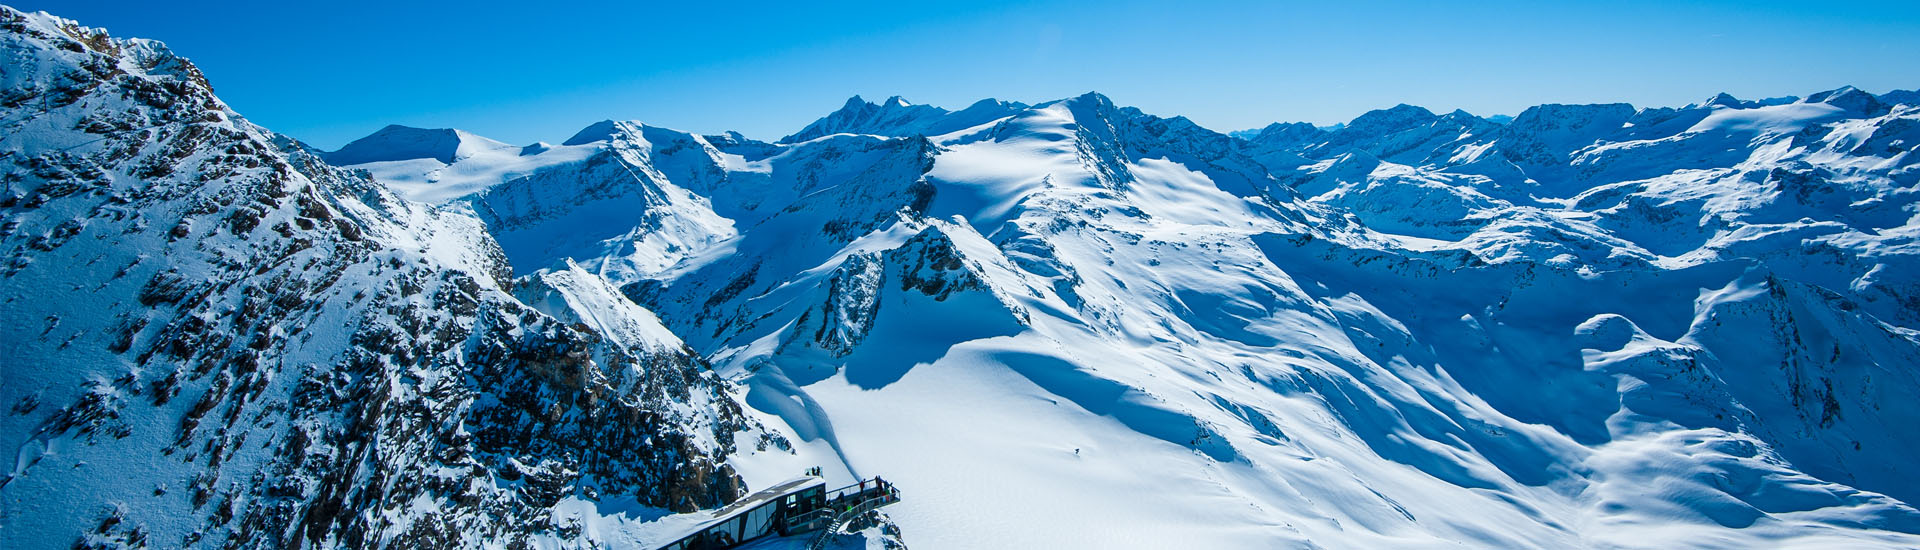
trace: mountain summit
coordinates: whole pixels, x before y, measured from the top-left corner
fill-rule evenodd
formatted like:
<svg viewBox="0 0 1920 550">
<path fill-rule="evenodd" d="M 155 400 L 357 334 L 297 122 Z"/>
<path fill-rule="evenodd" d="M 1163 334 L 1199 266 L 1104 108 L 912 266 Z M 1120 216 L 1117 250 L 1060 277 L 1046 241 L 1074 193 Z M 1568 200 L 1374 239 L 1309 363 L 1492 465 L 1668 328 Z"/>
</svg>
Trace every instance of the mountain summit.
<svg viewBox="0 0 1920 550">
<path fill-rule="evenodd" d="M 0 444 L 20 458 L 0 481 L 0 546 L 8 548 L 232 547 L 236 548 L 369 547 L 452 548 L 545 543 L 584 545 L 581 507 L 600 499 L 667 513 L 718 507 L 743 495 L 742 481 L 726 463 L 739 441 L 765 436 L 727 395 L 730 387 L 649 312 L 624 300 L 602 279 L 573 268 L 515 278 L 495 240 L 470 212 L 409 201 L 360 172 L 334 168 L 290 139 L 247 123 L 215 98 L 188 63 L 150 42 L 118 39 L 58 17 L 0 9 L 0 51 L 48 77 L 5 88 L 6 186 L 0 198 L 0 246 L 10 257 L 0 276 L 0 341 L 8 342 L 0 399 L 11 407 L 0 423 Z M 464 159 L 465 146 L 491 143 L 460 132 L 390 128 L 352 148 L 348 159 Z"/>
<path fill-rule="evenodd" d="M 425 129 L 394 125 L 390 125 L 370 135 L 351 142 L 337 151 L 321 155 L 327 162 L 342 165 L 421 159 L 432 159 L 447 164 L 491 150 L 511 148 L 512 146 L 455 129 Z"/>
<path fill-rule="evenodd" d="M 799 132 L 781 139 L 779 143 L 786 144 L 801 142 L 839 133 L 897 136 L 921 135 L 938 135 L 964 129 L 1005 117 L 1026 106 L 1020 104 L 988 99 L 977 102 L 965 109 L 956 112 L 933 106 L 911 104 L 896 95 L 879 104 L 869 103 L 857 95 L 852 97 L 838 110 L 810 124 Z"/>
</svg>

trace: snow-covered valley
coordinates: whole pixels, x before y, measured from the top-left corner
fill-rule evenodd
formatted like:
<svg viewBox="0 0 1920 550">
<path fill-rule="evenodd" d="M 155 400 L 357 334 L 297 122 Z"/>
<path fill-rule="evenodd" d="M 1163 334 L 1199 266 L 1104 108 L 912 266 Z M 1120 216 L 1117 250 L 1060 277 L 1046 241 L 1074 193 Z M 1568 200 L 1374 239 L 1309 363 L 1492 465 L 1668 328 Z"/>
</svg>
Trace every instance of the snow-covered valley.
<svg viewBox="0 0 1920 550">
<path fill-rule="evenodd" d="M 783 140 L 695 134 L 628 121 L 597 122 L 556 144 L 511 145 L 460 130 L 390 127 L 329 153 L 251 124 L 218 100 L 196 68 L 161 45 L 4 8 L 0 84 L 0 342 L 0 447 L 18 457 L 0 483 L 0 548 L 334 547 L 655 548 L 709 510 L 818 466 L 832 485 L 883 475 L 903 492 L 881 523 L 837 542 L 874 548 L 1916 548 L 1920 538 L 1920 478 L 1908 469 L 1920 408 L 1920 103 L 1913 92 L 1829 91 L 1762 102 L 1719 95 L 1689 106 L 1539 105 L 1508 119 L 1396 105 L 1330 129 L 1290 123 L 1230 135 L 1086 95 L 1033 105 L 986 99 L 960 110 L 858 98 Z M 763 541 L 754 548 L 800 547 L 798 538 Z"/>
</svg>

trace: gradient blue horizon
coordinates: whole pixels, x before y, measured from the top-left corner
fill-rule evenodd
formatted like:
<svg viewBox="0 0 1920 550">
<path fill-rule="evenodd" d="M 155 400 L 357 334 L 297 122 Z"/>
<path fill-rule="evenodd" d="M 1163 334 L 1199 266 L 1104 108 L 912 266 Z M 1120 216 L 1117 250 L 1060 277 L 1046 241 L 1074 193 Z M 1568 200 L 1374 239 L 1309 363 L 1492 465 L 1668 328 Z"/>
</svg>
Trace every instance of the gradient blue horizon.
<svg viewBox="0 0 1920 550">
<path fill-rule="evenodd" d="M 399 2 L 336 1 L 319 8 L 287 3 L 24 0 L 8 4 L 27 11 L 44 10 L 121 36 L 159 39 L 203 68 L 222 98 L 254 122 L 329 150 L 391 123 L 422 127 L 457 127 L 507 142 L 559 141 L 592 122 L 612 117 L 708 134 L 732 129 L 758 139 L 775 140 L 832 111 L 856 93 L 874 101 L 896 94 L 916 103 L 958 108 L 988 97 L 1033 103 L 1096 91 L 1156 115 L 1181 115 L 1223 133 L 1278 121 L 1343 122 L 1369 110 L 1407 103 L 1442 112 L 1460 108 L 1479 115 L 1510 114 L 1540 103 L 1628 102 L 1640 106 L 1685 105 L 1724 91 L 1748 99 L 1810 93 L 1851 84 L 1875 93 L 1920 87 L 1920 2 L 1611 2 L 1601 6 L 1492 1 L 1468 6 L 1405 2 L 1361 3 L 1192 2 L 1174 6 L 1142 2 L 856 2 L 822 6 L 773 2 L 574 5 L 484 1 L 438 7 Z"/>
</svg>

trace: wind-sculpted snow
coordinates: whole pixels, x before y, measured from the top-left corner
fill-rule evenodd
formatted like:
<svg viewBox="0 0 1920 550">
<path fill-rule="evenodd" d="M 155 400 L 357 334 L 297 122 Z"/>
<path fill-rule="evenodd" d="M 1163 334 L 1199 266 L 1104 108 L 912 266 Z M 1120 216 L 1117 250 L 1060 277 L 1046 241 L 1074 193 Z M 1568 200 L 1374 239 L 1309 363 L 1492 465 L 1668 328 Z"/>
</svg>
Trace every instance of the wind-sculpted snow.
<svg viewBox="0 0 1920 550">
<path fill-rule="evenodd" d="M 734 223 L 713 213 L 707 200 L 670 181 L 665 171 L 675 169 L 671 148 L 664 151 L 637 125 L 622 123 L 588 143 L 601 142 L 603 148 L 580 162 L 554 166 L 490 187 L 468 199 L 517 267 L 524 271 L 558 266 L 570 259 L 586 263 L 593 271 L 621 284 L 656 273 L 735 235 Z M 696 162 L 715 162 L 702 152 L 703 140 L 693 144 Z M 568 143 L 581 147 L 584 138 L 578 137 Z"/>
<path fill-rule="evenodd" d="M 345 165 L 421 159 L 432 159 L 444 164 L 452 164 L 495 149 L 505 149 L 513 146 L 452 129 L 422 129 L 390 125 L 373 134 L 350 143 L 337 151 L 321 155 L 326 161 L 338 165 Z"/>
<path fill-rule="evenodd" d="M 637 255 L 571 246 L 696 234 L 657 226 L 661 216 L 730 220 L 732 229 L 668 262 L 613 278 L 726 376 L 743 382 L 749 413 L 787 436 L 731 460 L 751 486 L 824 462 L 835 479 L 882 474 L 909 492 L 889 513 L 912 547 L 1542 547 L 1911 546 L 1920 540 L 1902 426 L 1920 420 L 1913 254 L 1914 109 L 1845 88 L 1804 99 L 1745 101 L 1722 95 L 1696 106 L 1547 105 L 1501 120 L 1400 105 L 1331 129 L 1277 124 L 1245 140 L 1120 106 L 1097 94 L 1030 106 L 989 102 L 955 113 L 894 99 L 876 106 L 858 99 L 780 144 L 604 123 L 568 142 L 579 146 L 644 128 L 648 186 L 687 192 L 594 218 L 535 208 L 532 218 L 567 227 L 566 244 L 506 248 L 516 266 L 569 258 L 578 274 Z M 481 203 L 514 192 L 528 204 L 574 204 L 622 177 L 554 167 L 476 195 Z M 510 244 L 522 218 L 494 216 L 488 229 Z M 590 185 L 527 185 L 542 178 L 576 178 Z"/>
<path fill-rule="evenodd" d="M 153 41 L 115 39 L 67 20 L 0 7 L 0 48 L 9 60 L 0 101 L 1 252 L 0 335 L 8 354 L 0 363 L 0 446 L 16 457 L 0 482 L 0 546 L 11 548 L 585 547 L 609 543 L 603 529 L 655 515 L 720 505 L 741 495 L 740 481 L 723 462 L 750 427 L 725 385 L 645 310 L 619 299 L 611 284 L 575 268 L 515 283 L 505 257 L 465 205 L 434 207 L 403 200 L 381 185 L 326 164 L 290 140 L 250 125 L 220 102 L 193 66 Z M 509 294 L 518 287 L 533 307 Z"/>
<path fill-rule="evenodd" d="M 513 146 L 455 129 L 422 129 L 392 125 L 335 151 L 320 154 L 328 163 L 363 170 L 406 198 L 427 203 L 441 203 L 480 191 L 506 180 L 525 175 L 544 167 L 581 162 L 598 149 L 593 147 L 561 146 L 539 143 L 523 146 Z"/>
<path fill-rule="evenodd" d="M 1003 118 L 1026 108 L 1023 104 L 984 99 L 960 111 L 949 111 L 935 106 L 910 104 L 898 96 L 892 97 L 879 104 L 870 103 L 855 95 L 839 110 L 811 124 L 797 133 L 780 140 L 783 144 L 798 143 L 836 134 L 862 134 L 906 137 L 915 135 L 936 136 L 968 129 Z"/>
</svg>

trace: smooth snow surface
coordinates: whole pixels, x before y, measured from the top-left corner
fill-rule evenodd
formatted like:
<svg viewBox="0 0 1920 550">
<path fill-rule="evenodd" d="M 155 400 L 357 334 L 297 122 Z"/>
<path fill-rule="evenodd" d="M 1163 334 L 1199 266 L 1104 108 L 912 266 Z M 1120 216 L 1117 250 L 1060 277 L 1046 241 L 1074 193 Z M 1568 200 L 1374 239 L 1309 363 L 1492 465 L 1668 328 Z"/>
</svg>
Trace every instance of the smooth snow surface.
<svg viewBox="0 0 1920 550">
<path fill-rule="evenodd" d="M 524 146 L 514 146 L 454 129 L 417 129 L 397 126 L 390 126 L 323 156 L 330 163 L 367 170 L 372 176 L 412 200 L 430 203 L 439 203 L 484 190 L 492 186 L 551 166 L 582 162 L 598 149 L 594 147 L 557 146 L 541 143 Z"/>
</svg>

